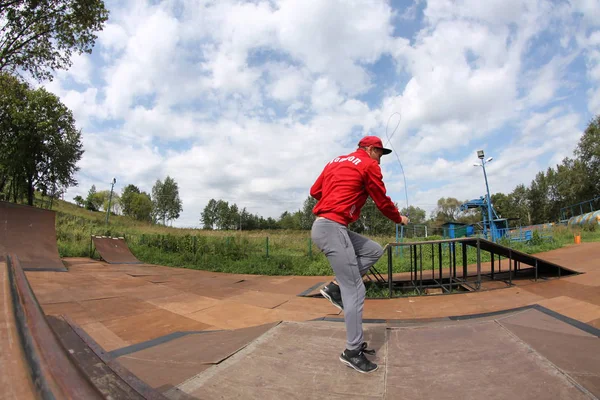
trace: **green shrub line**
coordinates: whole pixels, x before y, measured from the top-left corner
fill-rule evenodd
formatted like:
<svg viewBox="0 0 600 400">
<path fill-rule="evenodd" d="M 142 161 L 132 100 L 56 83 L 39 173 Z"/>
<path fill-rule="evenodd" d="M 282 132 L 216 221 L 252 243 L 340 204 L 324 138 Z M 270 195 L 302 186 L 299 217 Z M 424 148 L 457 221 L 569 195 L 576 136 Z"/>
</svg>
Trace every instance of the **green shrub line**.
<svg viewBox="0 0 600 400">
<path fill-rule="evenodd" d="M 124 237 L 133 254 L 143 263 L 175 267 L 229 273 L 271 275 L 328 276 L 333 274 L 326 258 L 311 241 L 309 231 L 211 231 L 136 225 L 128 225 L 126 220 L 120 220 L 107 226 L 101 218 L 87 218 L 83 215 L 59 211 L 57 215 L 56 228 L 59 253 L 61 257 L 90 257 L 91 235 Z M 543 235 L 534 232 L 529 242 L 511 242 L 502 239 L 499 243 L 528 254 L 539 253 L 559 248 L 574 242 L 574 233 L 580 234 L 582 241 L 600 241 L 600 230 L 573 230 L 559 225 Z M 393 272 L 406 272 L 410 270 L 408 247 L 393 249 Z M 423 270 L 431 270 L 431 246 L 426 245 L 421 247 L 423 259 Z M 370 238 L 383 245 L 396 241 L 394 236 L 375 236 Z M 387 258 L 385 254 L 374 266 L 382 273 L 387 273 Z M 476 249 L 468 245 L 467 260 L 469 265 L 476 262 Z M 427 238 L 405 239 L 404 242 L 440 240 L 441 236 L 431 236 Z M 448 265 L 449 247 L 446 243 L 443 247 L 443 267 Z M 462 253 L 460 246 L 456 249 L 457 265 L 462 265 Z M 434 244 L 434 268 L 438 267 L 438 246 Z M 481 252 L 481 262 L 490 261 L 489 252 Z M 552 237 L 545 237 L 549 232 Z"/>
</svg>

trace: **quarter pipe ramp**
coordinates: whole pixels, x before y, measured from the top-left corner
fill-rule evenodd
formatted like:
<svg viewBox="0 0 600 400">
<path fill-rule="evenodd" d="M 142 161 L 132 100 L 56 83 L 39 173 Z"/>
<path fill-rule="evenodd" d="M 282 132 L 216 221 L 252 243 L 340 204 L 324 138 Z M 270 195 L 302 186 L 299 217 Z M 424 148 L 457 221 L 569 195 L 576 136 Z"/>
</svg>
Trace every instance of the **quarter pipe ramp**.
<svg viewBox="0 0 600 400">
<path fill-rule="evenodd" d="M 0 201 L 0 260 L 4 260 L 5 256 L 10 253 L 17 255 L 24 270 L 61 271 L 67 271 L 58 253 L 55 225 L 55 211 Z"/>
<path fill-rule="evenodd" d="M 103 260 L 110 264 L 142 264 L 131 252 L 124 238 L 118 238 L 98 236 L 92 236 L 92 240 L 96 250 Z"/>
</svg>

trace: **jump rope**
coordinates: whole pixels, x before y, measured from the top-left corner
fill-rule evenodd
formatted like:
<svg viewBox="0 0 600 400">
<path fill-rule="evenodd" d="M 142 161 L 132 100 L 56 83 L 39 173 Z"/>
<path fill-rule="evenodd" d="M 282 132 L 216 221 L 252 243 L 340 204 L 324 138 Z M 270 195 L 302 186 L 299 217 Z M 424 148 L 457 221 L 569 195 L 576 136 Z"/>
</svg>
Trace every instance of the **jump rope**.
<svg viewBox="0 0 600 400">
<path fill-rule="evenodd" d="M 388 145 L 390 146 L 393 151 L 400 166 L 403 177 L 404 183 L 405 194 L 406 204 L 406 217 L 409 218 L 409 205 L 407 188 L 406 179 L 402 163 L 401 162 L 398 153 L 391 142 L 391 140 L 395 133 L 398 128 L 401 121 L 401 113 L 395 112 L 390 115 L 386 124 L 386 129 L 385 133 L 387 140 Z M 400 117 L 394 129 L 390 136 L 388 133 L 388 129 L 389 123 L 391 119 L 394 115 L 398 115 Z M 401 231 L 400 242 L 403 242 L 404 230 L 404 225 L 401 225 Z"/>
</svg>

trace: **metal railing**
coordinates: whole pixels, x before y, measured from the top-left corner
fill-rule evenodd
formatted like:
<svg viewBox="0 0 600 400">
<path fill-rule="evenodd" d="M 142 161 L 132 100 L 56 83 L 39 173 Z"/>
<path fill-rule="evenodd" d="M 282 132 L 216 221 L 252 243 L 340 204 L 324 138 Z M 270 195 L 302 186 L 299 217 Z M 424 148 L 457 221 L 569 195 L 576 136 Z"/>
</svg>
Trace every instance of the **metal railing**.
<svg viewBox="0 0 600 400">
<path fill-rule="evenodd" d="M 593 212 L 600 207 L 600 196 L 574 204 L 561 208 L 560 211 L 561 220 L 568 220 L 569 218 L 589 212 Z M 589 211 L 586 209 L 589 208 Z"/>
<path fill-rule="evenodd" d="M 388 289 L 388 297 L 396 297 L 395 292 L 411 292 L 419 295 L 428 294 L 435 289 L 440 294 L 448 294 L 460 291 L 480 291 L 485 282 L 504 282 L 507 287 L 514 286 L 513 280 L 517 278 L 547 279 L 577 272 L 556 264 L 495 243 L 482 238 L 464 238 L 417 242 L 388 243 L 384 249 L 387 254 L 387 279 L 378 271 L 372 267 L 367 278 L 377 285 Z M 404 255 L 408 255 L 409 270 L 402 278 L 394 280 L 394 248 L 402 247 Z M 482 270 L 483 252 L 488 253 L 489 269 Z"/>
</svg>

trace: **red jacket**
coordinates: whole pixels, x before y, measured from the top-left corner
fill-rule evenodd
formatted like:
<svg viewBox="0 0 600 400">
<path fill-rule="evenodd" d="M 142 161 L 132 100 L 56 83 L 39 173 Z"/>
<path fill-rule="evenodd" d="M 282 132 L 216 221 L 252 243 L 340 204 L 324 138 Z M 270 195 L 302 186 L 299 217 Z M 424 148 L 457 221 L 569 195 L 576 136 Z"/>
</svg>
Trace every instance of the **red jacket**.
<svg viewBox="0 0 600 400">
<path fill-rule="evenodd" d="M 376 160 L 372 159 L 365 150 L 359 149 L 354 152 L 345 156 L 337 157 L 328 163 L 311 188 L 309 194 L 318 201 L 313 210 L 314 214 L 334 221 L 346 226 L 350 223 L 358 220 L 361 210 L 369 196 L 373 199 L 378 209 L 388 218 L 397 223 L 401 223 L 401 215 L 391 199 L 387 196 L 380 167 Z"/>
</svg>

